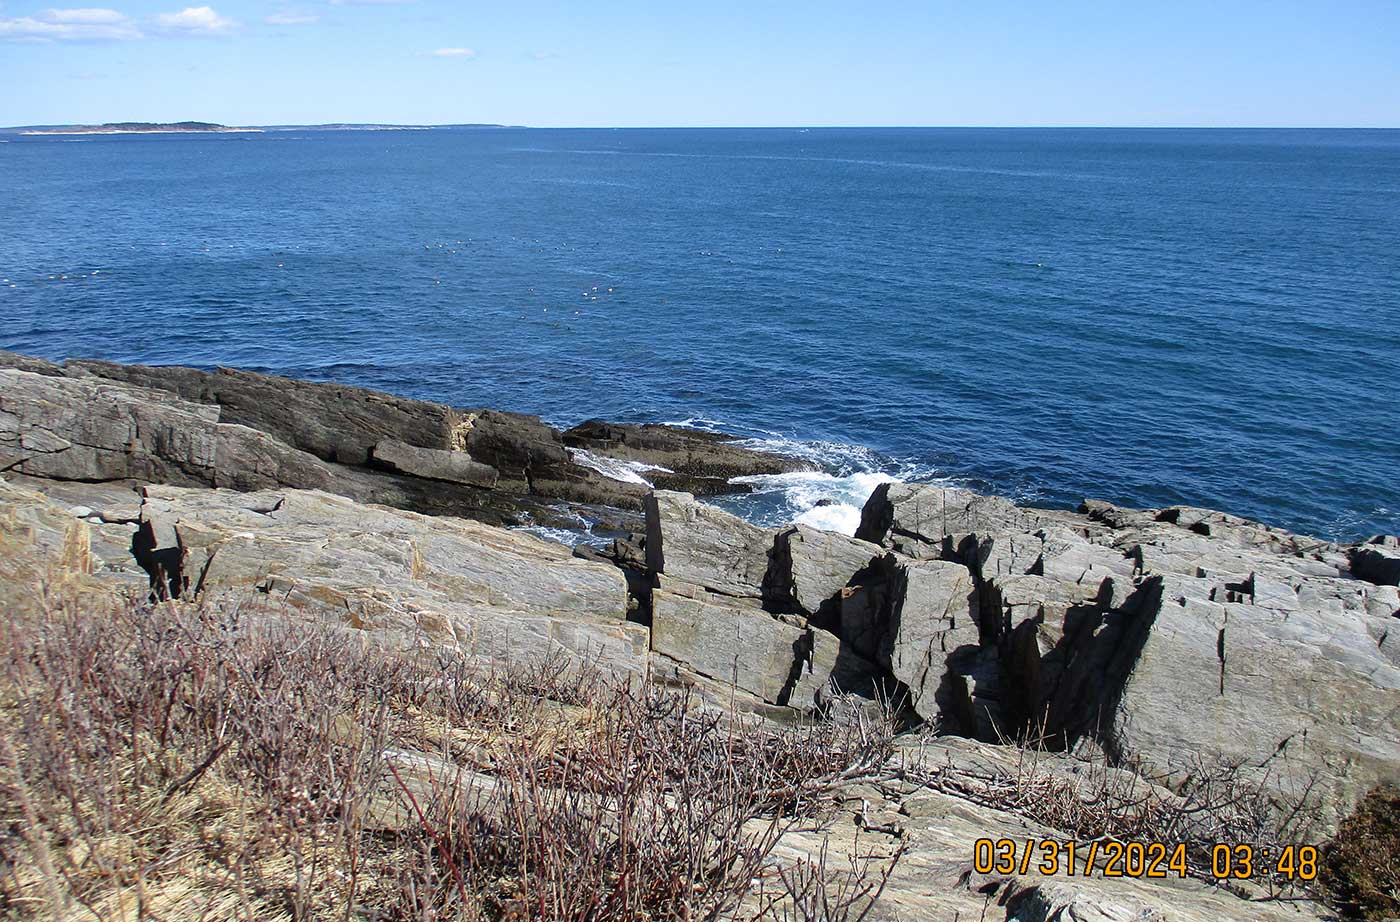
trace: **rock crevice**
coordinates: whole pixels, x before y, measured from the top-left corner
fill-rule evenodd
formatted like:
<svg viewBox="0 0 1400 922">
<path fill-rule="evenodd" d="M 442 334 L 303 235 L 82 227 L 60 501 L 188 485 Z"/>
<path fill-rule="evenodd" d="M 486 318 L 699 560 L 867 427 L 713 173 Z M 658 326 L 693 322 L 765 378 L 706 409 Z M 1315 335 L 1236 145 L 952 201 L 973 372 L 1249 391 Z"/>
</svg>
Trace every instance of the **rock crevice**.
<svg viewBox="0 0 1400 922">
<path fill-rule="evenodd" d="M 1166 785 L 1185 783 L 1206 764 L 1236 766 L 1284 802 L 1305 787 L 1316 799 L 1319 828 L 1329 828 L 1367 789 L 1400 773 L 1400 540 L 1383 537 L 1344 547 L 1195 506 L 1136 511 L 1087 500 L 1078 511 L 1021 508 L 1004 499 L 931 484 L 882 484 L 866 503 L 855 538 L 798 525 L 759 528 L 665 484 L 713 493 L 721 480 L 790 470 L 794 464 L 710 433 L 589 422 L 562 434 L 534 417 L 406 400 L 340 385 L 293 382 L 254 373 L 71 362 L 61 366 L 0 353 L 0 520 L 33 523 L 31 543 L 96 579 L 178 601 L 223 592 L 263 592 L 301 614 L 391 634 L 405 644 L 446 647 L 488 664 L 549 655 L 662 682 L 686 684 L 774 719 L 796 719 L 834 704 L 893 697 L 907 722 L 986 742 L 1031 744 L 1077 756 L 1096 753 Z M 545 524 L 554 515 L 587 512 L 617 535 L 610 549 L 571 548 L 497 525 Z M 620 481 L 578 461 L 581 452 L 615 461 L 635 477 Z"/>
</svg>

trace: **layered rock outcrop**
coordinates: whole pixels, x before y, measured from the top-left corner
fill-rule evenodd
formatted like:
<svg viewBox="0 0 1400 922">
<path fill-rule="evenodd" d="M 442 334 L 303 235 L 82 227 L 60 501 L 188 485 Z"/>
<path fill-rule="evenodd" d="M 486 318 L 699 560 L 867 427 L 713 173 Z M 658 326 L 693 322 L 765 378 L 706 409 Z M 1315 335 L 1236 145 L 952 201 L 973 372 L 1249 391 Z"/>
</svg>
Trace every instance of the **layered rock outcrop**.
<svg viewBox="0 0 1400 922">
<path fill-rule="evenodd" d="M 155 483 L 219 486 L 247 490 L 282 487 L 323 489 L 356 499 L 424 512 L 463 516 L 502 525 L 572 523 L 579 508 L 598 506 L 639 512 L 650 484 L 641 477 L 617 480 L 580 461 L 578 453 L 625 462 L 648 450 L 689 472 L 675 477 L 704 480 L 712 493 L 738 473 L 779 473 L 801 467 L 795 460 L 744 447 L 728 436 L 671 429 L 651 439 L 592 437 L 607 424 L 585 424 L 568 437 L 533 416 L 482 409 L 461 409 L 338 384 L 309 382 L 226 368 L 210 372 L 184 367 L 152 367 L 73 359 L 61 365 L 1 351 L 0 469 L 67 480 L 135 479 Z M 618 427 L 623 433 L 653 427 Z"/>
<path fill-rule="evenodd" d="M 36 605 L 55 567 L 87 592 L 137 592 L 184 601 L 215 593 L 257 593 L 285 604 L 289 616 L 327 618 L 425 648 L 451 650 L 486 665 L 552 658 L 652 681 L 690 685 L 712 699 L 782 720 L 885 696 L 899 704 L 905 725 L 939 733 L 952 760 L 967 746 L 988 754 L 1051 749 L 1065 766 L 1106 763 L 1165 790 L 1180 790 L 1205 772 L 1225 765 L 1326 836 L 1367 790 L 1400 774 L 1400 541 L 1383 537 L 1345 547 L 1193 506 L 1137 511 L 1088 500 L 1076 511 L 1023 508 L 1002 499 L 936 485 L 883 484 L 870 496 L 855 538 L 798 525 L 763 529 L 680 492 L 609 478 L 579 459 L 608 457 L 706 493 L 731 476 L 786 470 L 793 464 L 708 435 L 591 422 L 563 434 L 532 417 L 450 407 L 242 372 L 153 369 L 76 361 L 65 366 L 0 355 L 0 578 L 11 605 Z M 906 864 L 892 906 L 929 909 L 918 888 L 967 887 L 966 854 L 948 858 L 950 829 L 1041 832 L 941 792 L 904 795 L 892 820 L 925 849 Z M 516 522 L 561 503 L 617 506 L 618 539 L 608 551 L 569 548 L 491 523 Z M 1069 892 L 1046 887 L 999 891 L 1022 918 L 1111 903 L 1097 883 Z M 1154 897 L 1145 886 L 1121 904 L 1144 919 Z M 1216 899 L 1192 892 L 1203 919 Z"/>
<path fill-rule="evenodd" d="M 1374 784 L 1393 777 L 1400 766 L 1400 664 L 1392 634 L 1400 624 L 1400 598 L 1395 587 L 1368 580 L 1385 572 L 1351 566 L 1377 544 L 1348 550 L 1216 512 L 1185 507 L 1142 512 L 1088 502 L 1079 513 L 1017 509 L 1003 501 L 937 486 L 884 485 L 865 508 L 861 536 L 915 557 L 934 557 L 966 566 L 977 586 L 983 635 L 974 652 L 950 664 L 957 714 L 959 730 L 984 738 L 1035 738 L 1068 750 L 1096 748 L 1155 777 L 1178 783 L 1210 763 L 1237 765 L 1285 797 L 1309 794 L 1324 823 L 1332 822 Z"/>
<path fill-rule="evenodd" d="M 304 609 L 368 629 L 388 630 L 415 641 L 441 645 L 487 662 L 516 662 L 561 656 L 604 662 L 612 672 L 642 671 L 647 647 L 646 629 L 626 621 L 626 583 L 615 568 L 574 558 L 561 544 L 461 519 L 435 518 L 359 503 L 318 491 L 268 491 L 245 493 L 151 486 L 143 488 L 135 552 L 165 595 L 182 596 L 237 589 L 258 591 Z"/>
<path fill-rule="evenodd" d="M 331 472 L 317 459 L 254 429 L 220 422 L 220 409 L 187 401 L 163 391 L 114 385 L 101 379 L 56 377 L 0 368 L 0 466 L 34 476 L 63 480 L 98 481 L 132 478 L 152 482 L 209 485 L 251 490 L 271 486 L 324 487 L 331 479 Z"/>
<path fill-rule="evenodd" d="M 648 498 L 644 561 L 618 553 L 618 562 L 633 571 L 632 585 L 653 586 L 642 607 L 651 612 L 655 652 L 686 665 L 702 678 L 732 685 L 764 703 L 802 708 L 821 705 L 835 695 L 850 693 L 895 701 L 917 719 L 946 724 L 959 705 L 950 682 L 957 665 L 979 654 L 979 596 L 970 570 L 956 562 L 912 557 L 866 541 L 802 526 L 763 530 L 683 493 L 656 491 Z"/>
</svg>

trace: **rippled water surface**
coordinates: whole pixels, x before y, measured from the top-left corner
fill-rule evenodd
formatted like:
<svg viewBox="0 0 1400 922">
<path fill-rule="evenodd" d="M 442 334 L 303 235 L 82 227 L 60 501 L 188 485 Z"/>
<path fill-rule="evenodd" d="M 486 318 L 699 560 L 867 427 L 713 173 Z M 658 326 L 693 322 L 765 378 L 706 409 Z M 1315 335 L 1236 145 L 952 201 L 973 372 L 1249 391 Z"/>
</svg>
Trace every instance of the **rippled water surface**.
<svg viewBox="0 0 1400 922">
<path fill-rule="evenodd" d="M 1332 537 L 1400 530 L 1400 131 L 860 130 L 517 130 L 511 129 L 75 138 L 6 136 L 0 154 L 0 346 L 54 358 L 89 355 L 134 362 L 239 366 L 316 379 L 334 379 L 446 402 L 535 412 L 561 425 L 587 418 L 688 421 L 791 444 L 815 457 L 830 477 L 767 484 L 736 507 L 758 518 L 808 509 L 821 497 L 854 505 L 876 476 L 944 477 L 1039 503 L 1066 505 L 1088 496 L 1141 506 L 1193 502 Z"/>
</svg>

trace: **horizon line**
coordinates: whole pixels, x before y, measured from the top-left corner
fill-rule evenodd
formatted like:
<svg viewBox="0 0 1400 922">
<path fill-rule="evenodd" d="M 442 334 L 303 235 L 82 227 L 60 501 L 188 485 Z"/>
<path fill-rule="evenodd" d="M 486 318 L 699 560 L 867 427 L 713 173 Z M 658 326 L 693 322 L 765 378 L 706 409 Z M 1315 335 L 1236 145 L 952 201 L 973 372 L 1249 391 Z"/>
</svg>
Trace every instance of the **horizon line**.
<svg viewBox="0 0 1400 922">
<path fill-rule="evenodd" d="M 931 124 L 845 125 L 836 124 L 782 125 L 747 124 L 743 125 L 532 125 L 484 122 L 447 122 L 425 123 L 333 120 L 301 123 L 280 122 L 235 124 L 218 122 L 205 122 L 225 129 L 274 128 L 332 128 L 336 126 L 365 126 L 420 129 L 471 128 L 502 130 L 874 130 L 1179 130 L 1212 131 L 1326 130 L 1339 131 L 1398 131 L 1400 125 L 1203 125 L 1180 124 L 1160 125 L 1043 124 Z M 143 120 L 122 120 L 99 122 L 50 122 L 0 126 L 0 131 L 12 131 L 77 127 L 98 127 L 109 124 L 137 124 L 170 125 L 203 120 L 182 119 L 167 121 Z M 218 133 L 213 129 L 207 131 L 191 130 L 186 133 Z"/>
</svg>

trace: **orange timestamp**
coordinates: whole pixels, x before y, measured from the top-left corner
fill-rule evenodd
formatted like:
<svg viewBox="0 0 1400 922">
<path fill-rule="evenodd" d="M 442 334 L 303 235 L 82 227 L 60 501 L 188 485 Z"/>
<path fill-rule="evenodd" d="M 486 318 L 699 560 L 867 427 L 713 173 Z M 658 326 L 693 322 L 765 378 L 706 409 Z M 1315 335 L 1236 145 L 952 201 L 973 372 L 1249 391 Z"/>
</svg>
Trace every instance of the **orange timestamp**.
<svg viewBox="0 0 1400 922">
<path fill-rule="evenodd" d="M 1124 842 L 1110 839 L 1082 842 L 1035 839 L 1020 840 L 980 838 L 973 845 L 973 869 L 978 874 L 1091 876 L 1145 878 L 1187 877 L 1191 872 L 1186 845 L 1182 843 L 1144 842 Z M 1217 879 L 1247 880 L 1257 877 L 1281 877 L 1289 880 L 1312 881 L 1318 875 L 1318 849 L 1310 845 L 1290 845 L 1275 849 L 1242 844 L 1220 844 L 1211 847 L 1209 874 Z"/>
</svg>

